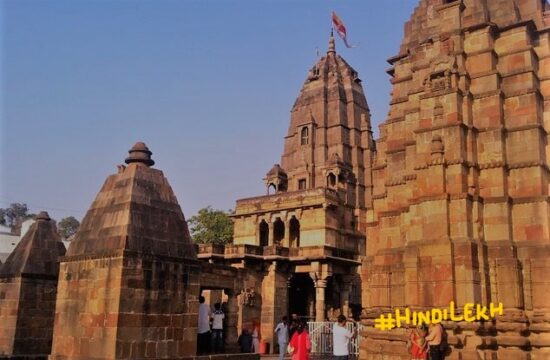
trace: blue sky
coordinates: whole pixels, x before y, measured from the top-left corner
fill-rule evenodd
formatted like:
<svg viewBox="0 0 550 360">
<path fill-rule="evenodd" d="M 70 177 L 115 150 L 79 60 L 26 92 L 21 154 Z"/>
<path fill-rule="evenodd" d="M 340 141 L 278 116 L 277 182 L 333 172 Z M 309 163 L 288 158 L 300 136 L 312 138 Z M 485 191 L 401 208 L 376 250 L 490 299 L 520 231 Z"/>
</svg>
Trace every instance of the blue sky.
<svg viewBox="0 0 550 360">
<path fill-rule="evenodd" d="M 127 150 L 137 141 L 144 141 L 153 152 L 156 167 L 164 171 L 187 217 L 208 204 L 221 209 L 233 208 L 236 199 L 264 194 L 263 176 L 279 160 L 288 125 L 290 109 L 310 68 L 316 61 L 316 48 L 325 53 L 330 29 L 330 13 L 334 9 L 346 25 L 350 42 L 359 44 L 359 48 L 347 49 L 337 39 L 337 51 L 359 72 L 371 110 L 374 128 L 384 119 L 388 109 L 390 86 L 386 59 L 397 54 L 405 24 L 418 0 L 302 1 L 231 0 L 173 1 L 114 1 L 110 0 L 34 1 L 1 1 L 0 120 L 0 208 L 12 202 L 26 202 L 34 212 L 46 208 L 55 219 L 71 215 L 82 218 L 106 178 L 127 155 Z"/>
</svg>

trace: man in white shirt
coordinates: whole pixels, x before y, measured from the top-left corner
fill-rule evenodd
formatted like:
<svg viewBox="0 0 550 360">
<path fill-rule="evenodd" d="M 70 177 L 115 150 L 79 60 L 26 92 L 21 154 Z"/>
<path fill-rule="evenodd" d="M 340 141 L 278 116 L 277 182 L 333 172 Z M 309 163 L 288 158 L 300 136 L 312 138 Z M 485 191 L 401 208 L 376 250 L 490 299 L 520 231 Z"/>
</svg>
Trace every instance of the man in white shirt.
<svg viewBox="0 0 550 360">
<path fill-rule="evenodd" d="M 349 340 L 355 338 L 357 334 L 356 327 L 352 333 L 346 328 L 346 324 L 347 318 L 343 315 L 338 315 L 338 322 L 334 324 L 333 329 L 333 354 L 335 360 L 348 360 L 349 356 Z"/>
<path fill-rule="evenodd" d="M 198 327 L 197 331 L 198 335 L 197 348 L 197 354 L 204 354 L 209 352 L 210 328 L 210 319 L 211 311 L 210 306 L 205 303 L 205 299 L 203 296 L 199 296 L 198 322 Z"/>
<path fill-rule="evenodd" d="M 222 353 L 224 345 L 223 340 L 223 322 L 225 315 L 221 308 L 221 304 L 219 302 L 215 304 L 215 310 L 212 316 L 212 350 L 216 353 Z"/>
<path fill-rule="evenodd" d="M 276 332 L 278 337 L 279 351 L 279 360 L 283 360 L 284 358 L 287 347 L 288 341 L 288 337 L 289 333 L 287 316 L 283 316 L 282 320 L 277 326 L 274 331 Z"/>
</svg>

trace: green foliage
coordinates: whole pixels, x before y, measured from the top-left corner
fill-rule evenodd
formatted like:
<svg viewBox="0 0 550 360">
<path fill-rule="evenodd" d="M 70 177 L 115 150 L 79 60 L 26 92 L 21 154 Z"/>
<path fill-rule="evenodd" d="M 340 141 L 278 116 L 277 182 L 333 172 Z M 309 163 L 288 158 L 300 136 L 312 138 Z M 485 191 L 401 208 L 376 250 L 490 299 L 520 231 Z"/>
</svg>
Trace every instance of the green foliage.
<svg viewBox="0 0 550 360">
<path fill-rule="evenodd" d="M 57 225 L 58 229 L 58 233 L 64 240 L 68 239 L 76 233 L 80 224 L 80 223 L 77 219 L 72 216 L 70 216 L 60 220 Z"/>
<path fill-rule="evenodd" d="M 210 206 L 199 210 L 197 214 L 191 217 L 188 221 L 190 228 L 191 234 L 195 242 L 201 244 L 227 244 L 232 242 L 233 238 L 233 223 L 229 215 L 231 211 L 227 212 L 220 210 L 215 210 Z"/>
<path fill-rule="evenodd" d="M 16 228 L 20 226 L 22 222 L 26 220 L 35 216 L 35 214 L 29 213 L 27 205 L 23 203 L 12 203 L 8 208 L 4 208 L 0 209 L 0 224 L 8 226 L 12 228 L 12 232 Z"/>
</svg>

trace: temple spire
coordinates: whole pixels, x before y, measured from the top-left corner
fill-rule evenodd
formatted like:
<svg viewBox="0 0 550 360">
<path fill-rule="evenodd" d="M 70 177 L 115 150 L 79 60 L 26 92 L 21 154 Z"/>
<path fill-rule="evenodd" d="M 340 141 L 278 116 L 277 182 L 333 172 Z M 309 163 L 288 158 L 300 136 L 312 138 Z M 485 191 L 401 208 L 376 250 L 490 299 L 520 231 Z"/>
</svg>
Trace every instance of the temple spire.
<svg viewBox="0 0 550 360">
<path fill-rule="evenodd" d="M 335 40 L 333 35 L 333 31 L 331 28 L 331 33 L 329 39 L 329 44 L 327 54 L 330 53 L 335 53 Z"/>
</svg>

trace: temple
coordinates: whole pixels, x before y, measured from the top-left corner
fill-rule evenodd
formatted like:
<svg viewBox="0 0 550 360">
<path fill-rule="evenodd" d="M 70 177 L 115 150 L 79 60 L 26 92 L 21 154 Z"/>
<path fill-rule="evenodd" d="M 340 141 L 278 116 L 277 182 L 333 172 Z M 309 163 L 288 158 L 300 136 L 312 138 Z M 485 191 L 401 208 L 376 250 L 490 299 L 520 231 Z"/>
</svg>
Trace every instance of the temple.
<svg viewBox="0 0 550 360">
<path fill-rule="evenodd" d="M 548 279 L 550 247 L 549 167 L 550 151 L 550 24 L 548 3 L 543 0 L 520 0 L 462 1 L 422 0 L 405 26 L 405 35 L 398 54 L 388 60 L 393 88 L 388 117 L 381 126 L 372 169 L 373 186 L 372 203 L 367 204 L 367 249 L 362 268 L 365 335 L 361 357 L 367 359 L 407 359 L 405 330 L 382 331 L 373 328 L 374 319 L 394 308 L 426 309 L 448 307 L 451 300 L 460 307 L 467 303 L 486 305 L 503 303 L 505 313 L 494 321 L 445 322 L 454 359 L 540 359 L 549 357 L 550 335 L 550 283 Z"/>
<path fill-rule="evenodd" d="M 409 331 L 402 327 L 382 330 L 375 325 L 381 315 L 448 308 L 454 302 L 458 319 L 443 318 L 449 346 L 446 359 L 538 360 L 550 358 L 550 154 L 550 5 L 544 0 L 421 0 L 407 24 L 399 53 L 389 59 L 392 90 L 388 116 L 380 126 L 380 139 L 373 139 L 369 109 L 358 73 L 336 52 L 334 36 L 330 35 L 328 49 L 310 70 L 292 109 L 280 163 L 272 166 L 265 176 L 266 195 L 237 200 L 234 214 L 234 242 L 227 245 L 193 245 L 182 210 L 162 170 L 155 169 L 151 151 L 142 141 L 135 144 L 116 173 L 109 175 L 84 218 L 66 254 L 49 214 L 42 212 L 0 268 L 0 358 L 69 359 L 258 359 L 258 354 L 237 354 L 237 334 L 258 322 L 262 339 L 277 348 L 273 329 L 282 316 L 292 314 L 313 322 L 333 320 L 340 314 L 362 319 L 360 359 L 379 360 L 410 360 L 406 347 Z M 226 350 L 229 354 L 196 357 L 198 295 L 207 295 L 209 303 L 224 302 Z M 502 313 L 490 319 L 459 319 L 466 303 L 478 308 L 502 305 Z M 327 323 L 317 328 L 332 341 Z"/>
<path fill-rule="evenodd" d="M 47 212 L 41 212 L 36 216 L 35 221 L 24 235 L 4 264 L 0 265 L 0 358 L 25 358 L 44 357 L 50 354 L 52 342 L 59 266 L 58 261 L 59 257 L 64 255 L 66 250 L 58 234 L 55 223 L 49 216 Z"/>
<path fill-rule="evenodd" d="M 200 268 L 183 213 L 169 184 L 161 171 L 153 168 L 152 153 L 144 143 L 138 142 L 132 147 L 126 160 L 127 166 L 119 165 L 117 173 L 109 176 L 85 216 L 77 233 L 60 265 L 52 349 L 50 359 L 95 359 L 178 358 L 194 355 L 196 351 L 197 303 Z"/>
<path fill-rule="evenodd" d="M 272 330 L 283 315 L 294 313 L 303 318 L 318 321 L 333 319 L 340 313 L 359 315 L 361 307 L 361 281 L 358 270 L 361 255 L 365 248 L 365 234 L 366 204 L 371 192 L 370 170 L 373 153 L 373 143 L 368 105 L 357 72 L 336 52 L 334 39 L 331 34 L 327 53 L 312 67 L 292 109 L 288 133 L 284 140 L 284 150 L 280 164 L 275 164 L 264 178 L 268 195 L 237 200 L 234 216 L 234 244 L 225 247 L 201 246 L 198 258 L 248 269 L 244 292 L 258 294 L 254 307 L 241 307 L 239 326 L 261 319 L 262 331 L 267 341 L 273 343 Z"/>
</svg>

